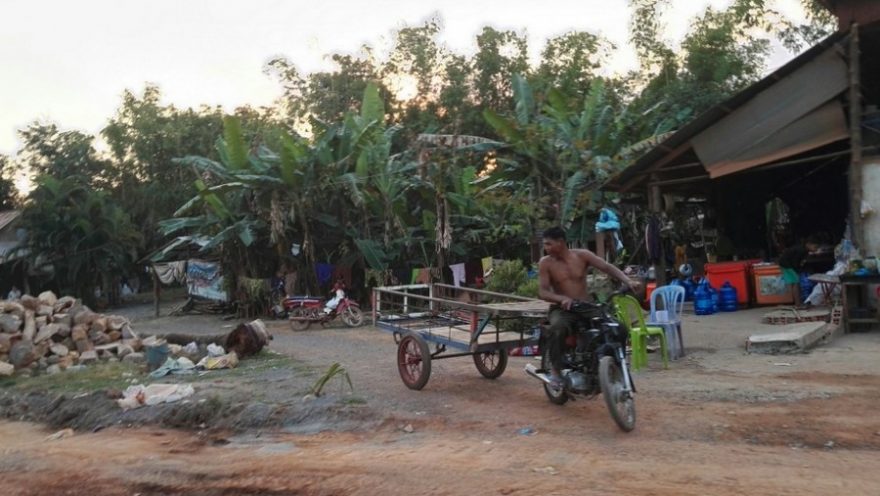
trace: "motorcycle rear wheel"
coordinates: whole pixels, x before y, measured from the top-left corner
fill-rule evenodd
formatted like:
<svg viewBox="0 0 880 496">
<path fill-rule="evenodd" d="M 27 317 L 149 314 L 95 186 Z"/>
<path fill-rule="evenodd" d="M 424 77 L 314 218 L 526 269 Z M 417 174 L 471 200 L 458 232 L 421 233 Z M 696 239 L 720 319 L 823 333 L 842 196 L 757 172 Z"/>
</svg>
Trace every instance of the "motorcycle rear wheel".
<svg viewBox="0 0 880 496">
<path fill-rule="evenodd" d="M 568 394 L 563 390 L 557 390 L 546 384 L 543 385 L 546 395 L 551 402 L 558 405 L 564 405 L 569 399 Z M 549 347 L 544 345 L 541 349 L 541 368 L 549 372 L 551 369 L 551 364 L 549 354 Z"/>
<path fill-rule="evenodd" d="M 347 306 L 340 316 L 341 320 L 349 327 L 356 327 L 360 326 L 363 322 L 364 318 L 363 313 L 359 307 L 353 306 Z"/>
<path fill-rule="evenodd" d="M 636 419 L 636 413 L 632 394 L 625 391 L 625 378 L 616 360 L 610 356 L 603 356 L 599 363 L 599 377 L 600 385 L 607 407 L 612 418 L 621 430 L 628 432 L 634 430 Z"/>
<path fill-rule="evenodd" d="M 294 331 L 303 331 L 309 328 L 311 323 L 310 319 L 313 318 L 312 312 L 302 307 L 296 307 L 291 310 L 289 314 L 290 322 L 291 326 Z"/>
</svg>

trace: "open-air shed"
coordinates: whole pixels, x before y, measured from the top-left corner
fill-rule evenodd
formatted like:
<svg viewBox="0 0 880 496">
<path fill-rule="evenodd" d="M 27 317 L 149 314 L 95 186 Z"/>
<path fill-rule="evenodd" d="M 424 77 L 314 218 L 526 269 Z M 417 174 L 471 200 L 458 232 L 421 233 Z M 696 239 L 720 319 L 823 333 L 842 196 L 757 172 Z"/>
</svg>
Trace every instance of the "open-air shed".
<svg viewBox="0 0 880 496">
<path fill-rule="evenodd" d="M 801 237 L 822 230 L 839 239 L 847 222 L 851 225 L 853 241 L 867 253 L 880 254 L 880 217 L 867 213 L 873 208 L 880 211 L 880 11 L 880 2 L 844 0 L 824 2 L 833 11 L 841 13 L 841 29 L 763 79 L 712 108 L 667 138 L 610 181 L 605 189 L 644 196 L 652 211 L 659 212 L 672 206 L 664 199 L 701 197 L 713 204 L 718 215 L 718 229 L 724 231 L 734 245 L 743 249 L 759 247 L 766 242 L 765 203 L 777 197 L 790 206 L 792 230 Z"/>
</svg>

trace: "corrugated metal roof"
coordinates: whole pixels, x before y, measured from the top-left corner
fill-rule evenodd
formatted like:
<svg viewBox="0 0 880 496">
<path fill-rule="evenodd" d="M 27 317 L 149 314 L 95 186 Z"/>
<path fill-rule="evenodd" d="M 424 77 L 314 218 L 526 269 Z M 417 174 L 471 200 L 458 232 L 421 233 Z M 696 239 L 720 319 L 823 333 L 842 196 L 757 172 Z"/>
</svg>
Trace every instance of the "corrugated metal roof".
<svg viewBox="0 0 880 496">
<path fill-rule="evenodd" d="M 714 106 L 700 115 L 645 154 L 628 167 L 609 180 L 602 189 L 617 191 L 622 190 L 624 185 L 635 179 L 643 172 L 670 153 L 689 142 L 692 138 L 749 101 L 755 96 L 817 57 L 834 44 L 842 40 L 848 35 L 848 31 L 840 31 L 833 34 L 769 75 L 738 93 L 722 103 Z"/>
<path fill-rule="evenodd" d="M 17 210 L 10 210 L 6 211 L 0 211 L 0 230 L 3 230 L 5 228 L 21 215 L 21 211 Z"/>
</svg>

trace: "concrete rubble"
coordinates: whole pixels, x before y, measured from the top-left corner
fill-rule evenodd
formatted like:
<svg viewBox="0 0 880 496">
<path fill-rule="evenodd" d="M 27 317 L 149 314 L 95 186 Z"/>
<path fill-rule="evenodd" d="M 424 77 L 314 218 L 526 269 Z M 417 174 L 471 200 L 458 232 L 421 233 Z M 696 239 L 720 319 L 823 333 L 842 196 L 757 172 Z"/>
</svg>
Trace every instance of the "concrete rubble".
<svg viewBox="0 0 880 496">
<path fill-rule="evenodd" d="M 824 339 L 830 338 L 839 327 L 835 324 L 823 322 L 805 322 L 801 323 L 774 326 L 773 331 L 755 334 L 749 337 L 746 344 L 746 348 L 749 353 L 782 354 L 803 352 L 815 346 Z"/>
<path fill-rule="evenodd" d="M 15 300 L 0 300 L 0 376 L 12 374 L 17 371 L 26 372 L 37 370 L 52 373 L 104 359 L 122 359 L 142 349 L 142 343 L 125 317 L 96 313 L 71 296 L 58 297 L 48 290 L 37 296 L 25 295 Z"/>
</svg>

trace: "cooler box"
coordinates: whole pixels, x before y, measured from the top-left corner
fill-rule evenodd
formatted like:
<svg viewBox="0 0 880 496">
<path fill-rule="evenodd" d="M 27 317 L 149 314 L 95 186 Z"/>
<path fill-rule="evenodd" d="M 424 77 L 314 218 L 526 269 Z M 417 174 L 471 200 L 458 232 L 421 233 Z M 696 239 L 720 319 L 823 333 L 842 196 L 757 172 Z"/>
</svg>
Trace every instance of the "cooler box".
<svg viewBox="0 0 880 496">
<path fill-rule="evenodd" d="M 747 305 L 750 299 L 749 270 L 754 261 L 734 261 L 732 262 L 710 263 L 705 264 L 704 269 L 705 274 L 711 285 L 716 290 L 721 288 L 728 280 L 732 286 L 736 288 L 737 294 L 737 301 L 739 305 Z"/>
<path fill-rule="evenodd" d="M 760 305 L 785 304 L 793 304 L 791 294 L 789 289 L 782 277 L 781 268 L 775 264 L 758 264 L 753 266 L 753 268 L 756 302 Z"/>
</svg>

